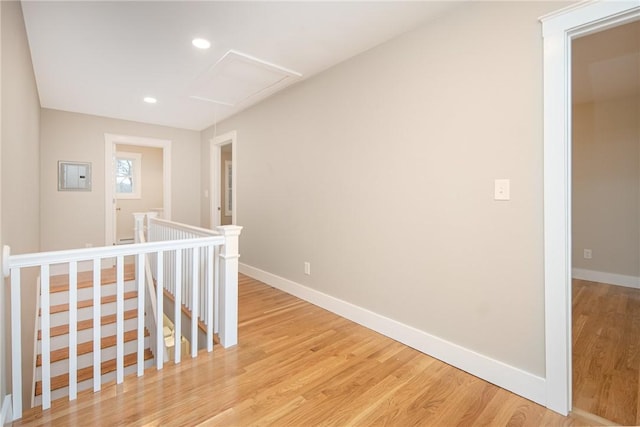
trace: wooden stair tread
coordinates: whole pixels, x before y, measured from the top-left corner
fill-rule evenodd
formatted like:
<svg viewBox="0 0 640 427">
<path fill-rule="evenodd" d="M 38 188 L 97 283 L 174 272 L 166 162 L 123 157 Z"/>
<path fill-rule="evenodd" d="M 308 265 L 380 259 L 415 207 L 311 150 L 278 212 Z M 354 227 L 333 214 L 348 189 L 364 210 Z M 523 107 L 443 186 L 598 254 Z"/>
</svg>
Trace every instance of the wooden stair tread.
<svg viewBox="0 0 640 427">
<path fill-rule="evenodd" d="M 69 290 L 69 274 L 50 276 L 50 293 L 64 292 Z M 93 285 L 93 271 L 83 271 L 78 273 L 78 289 L 92 287 Z M 101 270 L 101 285 L 107 285 L 116 283 L 116 267 L 104 269 Z M 135 264 L 124 264 L 124 281 L 130 281 L 135 279 Z"/>
<path fill-rule="evenodd" d="M 51 391 L 69 386 L 69 374 L 65 373 L 51 378 Z M 77 372 L 77 382 L 79 383 L 93 378 L 93 365 L 79 370 Z M 101 367 L 101 375 L 116 371 L 116 359 L 113 359 L 102 362 Z M 128 367 L 137 363 L 137 353 L 131 353 L 124 356 L 124 367 Z M 42 394 L 42 381 L 37 381 L 35 385 L 35 395 L 37 396 Z M 145 349 L 144 354 L 144 360 L 146 361 L 152 359 L 153 355 L 150 349 Z"/>
<path fill-rule="evenodd" d="M 50 330 L 50 337 L 53 337 L 68 334 L 69 332 L 69 324 L 52 327 Z M 93 328 L 93 319 L 88 319 L 77 322 L 77 330 L 79 331 Z M 101 326 L 109 324 L 116 323 L 116 313 L 111 315 L 103 316 L 101 319 Z M 137 317 L 137 309 L 133 309 L 124 312 L 124 320 L 128 320 Z M 41 340 L 41 329 L 38 332 L 38 340 Z"/>
<path fill-rule="evenodd" d="M 51 306 L 50 314 L 55 314 L 67 311 L 69 310 L 69 303 L 64 303 L 66 304 L 62 304 Z M 77 305 L 77 309 L 85 308 L 93 306 L 93 299 L 87 300 L 79 301 Z M 101 298 L 101 305 L 116 302 L 116 295 L 109 295 Z M 137 291 L 132 291 L 130 292 L 124 292 L 124 300 L 132 299 L 137 297 Z M 41 311 L 39 314 L 41 315 Z"/>
<path fill-rule="evenodd" d="M 65 347 L 51 352 L 50 361 L 53 363 L 62 360 L 68 359 L 69 355 L 69 348 Z M 78 356 L 91 353 L 93 352 L 93 341 L 88 341 L 77 345 L 77 352 Z M 104 349 L 116 346 L 116 335 L 101 338 L 101 349 Z M 137 330 L 133 330 L 124 333 L 124 342 L 129 342 L 137 339 Z M 42 365 L 42 355 L 38 353 L 36 360 L 36 366 L 39 367 Z M 145 337 L 149 336 L 149 332 L 145 327 Z"/>
</svg>

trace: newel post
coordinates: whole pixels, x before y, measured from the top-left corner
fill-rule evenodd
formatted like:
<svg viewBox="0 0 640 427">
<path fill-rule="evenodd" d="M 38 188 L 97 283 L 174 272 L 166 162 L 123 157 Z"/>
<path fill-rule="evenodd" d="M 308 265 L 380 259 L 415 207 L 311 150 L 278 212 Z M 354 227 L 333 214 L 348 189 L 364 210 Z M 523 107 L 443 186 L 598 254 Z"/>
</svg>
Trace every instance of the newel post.
<svg viewBox="0 0 640 427">
<path fill-rule="evenodd" d="M 144 221 L 146 214 L 144 213 L 133 213 L 134 219 L 134 239 L 135 243 L 139 243 L 141 242 L 140 237 L 140 231 L 144 232 Z"/>
<path fill-rule="evenodd" d="M 22 351 L 21 328 L 21 272 L 20 268 L 10 268 L 9 258 L 11 254 L 10 247 L 5 245 L 2 252 L 3 261 L 3 277 L 10 277 L 10 284 L 11 294 L 10 298 L 11 314 L 11 322 L 12 364 L 11 370 L 12 386 L 12 418 L 15 420 L 22 418 Z M 2 282 L 4 284 L 4 278 Z"/>
<path fill-rule="evenodd" d="M 238 248 L 239 238 L 242 228 L 241 226 L 228 225 L 216 227 L 216 231 L 225 237 L 225 243 L 220 249 L 220 293 L 219 297 L 220 305 L 220 318 L 219 334 L 221 345 L 226 348 L 236 345 L 238 340 L 238 261 L 239 257 Z"/>
</svg>

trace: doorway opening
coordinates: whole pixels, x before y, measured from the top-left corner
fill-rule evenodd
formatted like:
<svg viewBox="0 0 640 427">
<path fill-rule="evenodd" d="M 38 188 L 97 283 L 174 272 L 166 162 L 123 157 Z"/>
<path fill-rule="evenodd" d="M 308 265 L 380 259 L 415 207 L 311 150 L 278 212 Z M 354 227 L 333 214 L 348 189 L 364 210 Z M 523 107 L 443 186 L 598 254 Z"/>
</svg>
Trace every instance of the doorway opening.
<svg viewBox="0 0 640 427">
<path fill-rule="evenodd" d="M 132 243 L 135 239 L 133 232 L 133 212 L 157 211 L 161 218 L 171 219 L 171 141 L 158 139 L 109 134 L 105 134 L 105 246 Z"/>
<path fill-rule="evenodd" d="M 572 317 L 573 405 L 574 411 L 586 412 L 620 425 L 638 425 L 640 421 L 638 410 L 640 367 L 640 280 L 640 21 L 634 21 L 572 40 L 572 151 L 572 217 Z"/>
<path fill-rule="evenodd" d="M 542 18 L 544 43 L 544 234 L 545 298 L 545 340 L 547 407 L 565 415 L 572 409 L 572 266 L 572 205 L 571 122 L 572 113 L 571 96 L 571 44 L 572 40 L 640 19 L 640 2 L 584 2 L 561 10 Z"/>
<path fill-rule="evenodd" d="M 213 138 L 210 142 L 210 186 L 211 190 L 210 207 L 210 224 L 211 228 L 220 225 L 233 225 L 237 224 L 237 179 L 236 181 L 238 160 L 237 155 L 237 136 L 235 131 L 233 131 Z"/>
</svg>

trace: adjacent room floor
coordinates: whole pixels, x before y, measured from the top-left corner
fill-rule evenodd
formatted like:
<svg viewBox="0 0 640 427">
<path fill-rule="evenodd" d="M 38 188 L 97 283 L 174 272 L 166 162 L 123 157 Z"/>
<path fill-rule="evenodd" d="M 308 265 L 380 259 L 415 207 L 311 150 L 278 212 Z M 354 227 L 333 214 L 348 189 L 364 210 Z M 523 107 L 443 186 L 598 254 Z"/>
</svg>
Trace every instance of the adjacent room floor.
<svg viewBox="0 0 640 427">
<path fill-rule="evenodd" d="M 639 395 L 640 369 L 640 290 L 624 287 L 579 280 L 573 280 L 573 399 L 574 407 L 623 425 L 640 425 Z"/>
</svg>

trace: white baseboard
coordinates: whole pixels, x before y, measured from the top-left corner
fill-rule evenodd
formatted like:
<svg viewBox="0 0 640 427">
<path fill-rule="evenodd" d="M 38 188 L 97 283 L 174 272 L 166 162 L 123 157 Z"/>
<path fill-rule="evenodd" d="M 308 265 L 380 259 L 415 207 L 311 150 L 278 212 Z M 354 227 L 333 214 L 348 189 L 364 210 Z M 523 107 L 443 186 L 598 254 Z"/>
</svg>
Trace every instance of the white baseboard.
<svg viewBox="0 0 640 427">
<path fill-rule="evenodd" d="M 617 274 L 577 268 L 572 268 L 572 277 L 577 279 L 609 284 L 633 288 L 640 289 L 640 277 Z"/>
<path fill-rule="evenodd" d="M 357 323 L 480 378 L 544 406 L 546 402 L 546 383 L 545 379 L 458 345 L 394 320 L 284 278 L 245 264 L 239 263 L 239 271 L 244 274 Z"/>
<path fill-rule="evenodd" d="M 4 401 L 2 405 L 2 409 L 0 421 L 0 427 L 13 421 L 12 406 L 12 400 L 11 395 L 6 395 Z"/>
</svg>

